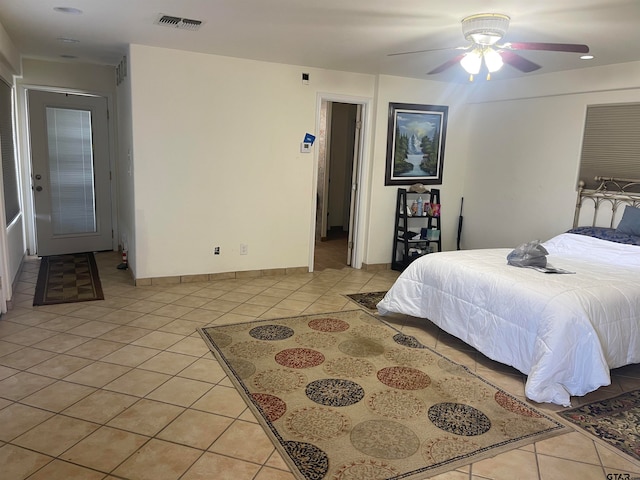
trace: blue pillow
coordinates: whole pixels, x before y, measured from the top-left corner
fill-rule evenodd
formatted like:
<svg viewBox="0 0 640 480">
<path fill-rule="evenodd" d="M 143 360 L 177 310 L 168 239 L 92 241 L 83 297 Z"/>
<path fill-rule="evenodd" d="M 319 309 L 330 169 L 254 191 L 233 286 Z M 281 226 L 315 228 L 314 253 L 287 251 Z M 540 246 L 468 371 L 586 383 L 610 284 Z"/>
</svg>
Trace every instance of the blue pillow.
<svg viewBox="0 0 640 480">
<path fill-rule="evenodd" d="M 617 232 L 633 235 L 640 235 L 640 208 L 637 208 L 627 205 L 624 210 L 622 218 L 619 223 L 616 229 Z"/>
</svg>

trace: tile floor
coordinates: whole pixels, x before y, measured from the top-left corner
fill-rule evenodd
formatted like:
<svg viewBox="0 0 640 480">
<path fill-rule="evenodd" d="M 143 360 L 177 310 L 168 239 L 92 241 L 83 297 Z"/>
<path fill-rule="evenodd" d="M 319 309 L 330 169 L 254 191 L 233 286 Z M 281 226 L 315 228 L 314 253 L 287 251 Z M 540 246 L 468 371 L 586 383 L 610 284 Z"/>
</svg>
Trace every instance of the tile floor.
<svg viewBox="0 0 640 480">
<path fill-rule="evenodd" d="M 350 269 L 328 269 L 310 274 L 148 287 L 133 287 L 128 272 L 115 269 L 121 259 L 114 253 L 99 253 L 97 257 L 106 300 L 42 307 L 31 307 L 39 260 L 31 258 L 25 265 L 16 291 L 14 308 L 0 319 L 0 477 L 4 480 L 142 479 L 165 480 L 293 480 L 286 466 L 196 332 L 199 326 L 355 308 L 342 294 L 387 289 L 398 274 L 391 271 L 373 273 Z M 640 477 L 640 465 L 578 431 L 527 446 L 436 477 L 441 480 L 518 479 L 606 479 L 617 473 Z M 513 370 L 497 364 L 435 328 L 414 319 L 394 315 L 387 320 L 517 396 L 523 396 L 523 377 Z M 640 366 L 617 370 L 612 386 L 592 394 L 591 398 L 640 387 Z M 541 406 L 551 412 L 556 408 Z"/>
</svg>

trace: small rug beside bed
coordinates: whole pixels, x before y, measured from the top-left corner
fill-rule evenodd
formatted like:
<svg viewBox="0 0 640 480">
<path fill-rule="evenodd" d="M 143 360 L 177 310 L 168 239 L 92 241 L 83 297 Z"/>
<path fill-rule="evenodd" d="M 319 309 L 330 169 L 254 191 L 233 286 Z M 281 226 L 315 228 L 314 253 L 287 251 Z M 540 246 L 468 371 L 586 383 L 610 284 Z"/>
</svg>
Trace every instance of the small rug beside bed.
<svg viewBox="0 0 640 480">
<path fill-rule="evenodd" d="M 98 273 L 98 269 L 92 252 L 84 253 L 49 256 L 42 257 L 34 296 L 33 305 L 37 306 L 98 300 L 104 299 L 101 283 Z"/>
<path fill-rule="evenodd" d="M 598 401 L 574 408 L 558 412 L 561 417 L 571 422 L 637 460 L 640 460 L 640 390 L 634 390 L 612 398 Z"/>
<path fill-rule="evenodd" d="M 360 306 L 369 310 L 377 311 L 376 306 L 382 299 L 387 292 L 386 290 L 384 291 L 370 292 L 362 293 L 348 294 L 345 296 Z"/>
<path fill-rule="evenodd" d="M 403 334 L 364 310 L 354 310 L 200 328 L 199 332 L 297 479 L 416 479 L 441 473 L 571 430 L 559 422 L 494 386 L 468 370 L 423 345 L 414 337 Z"/>
</svg>

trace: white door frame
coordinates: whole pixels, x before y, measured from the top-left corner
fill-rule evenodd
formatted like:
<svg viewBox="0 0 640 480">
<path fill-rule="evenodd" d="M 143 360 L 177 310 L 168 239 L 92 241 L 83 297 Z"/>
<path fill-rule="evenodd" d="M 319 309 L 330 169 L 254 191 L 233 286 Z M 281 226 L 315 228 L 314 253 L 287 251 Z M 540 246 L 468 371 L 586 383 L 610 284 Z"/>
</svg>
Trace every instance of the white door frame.
<svg viewBox="0 0 640 480">
<path fill-rule="evenodd" d="M 19 141 L 21 153 L 19 153 L 20 161 L 20 168 L 22 172 L 23 211 L 24 217 L 25 239 L 28 254 L 33 255 L 36 251 L 35 207 L 32 189 L 32 163 L 31 159 L 29 118 L 27 94 L 29 90 L 38 90 L 59 93 L 66 93 L 76 95 L 86 95 L 106 97 L 109 114 L 108 122 L 109 148 L 109 162 L 112 179 L 110 183 L 111 193 L 111 219 L 113 231 L 112 248 L 115 252 L 118 248 L 118 237 L 119 239 L 117 216 L 118 208 L 116 180 L 117 176 L 115 156 L 117 151 L 117 146 L 114 103 L 112 95 L 100 92 L 54 87 L 50 87 L 28 84 L 17 85 L 17 103 L 20 128 Z"/>
<path fill-rule="evenodd" d="M 355 228 L 354 238 L 352 267 L 358 269 L 362 268 L 363 251 L 366 244 L 366 220 L 369 216 L 368 212 L 369 206 L 368 200 L 370 171 L 369 150 L 371 126 L 372 105 L 372 99 L 368 97 L 351 96 L 319 92 L 317 96 L 316 117 L 316 132 L 321 131 L 321 111 L 322 101 L 362 105 L 362 128 L 359 143 L 359 152 L 357 163 L 353 168 L 357 168 L 357 187 L 354 210 L 355 219 L 353 223 Z M 318 169 L 319 161 L 317 147 L 314 151 L 314 161 L 312 191 L 312 204 L 310 226 L 310 232 L 309 271 L 312 272 L 314 268 L 314 259 L 316 220 L 318 189 Z"/>
</svg>

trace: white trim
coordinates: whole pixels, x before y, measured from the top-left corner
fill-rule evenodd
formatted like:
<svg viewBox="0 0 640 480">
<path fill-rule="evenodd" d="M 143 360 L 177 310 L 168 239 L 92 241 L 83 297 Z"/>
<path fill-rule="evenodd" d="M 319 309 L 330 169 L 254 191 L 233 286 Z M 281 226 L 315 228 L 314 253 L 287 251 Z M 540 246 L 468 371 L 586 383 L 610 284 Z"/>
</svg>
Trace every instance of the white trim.
<svg viewBox="0 0 640 480">
<path fill-rule="evenodd" d="M 369 204 L 367 200 L 370 188 L 369 181 L 365 186 L 365 181 L 369 178 L 370 170 L 369 147 L 369 140 L 371 132 L 372 98 L 366 97 L 344 95 L 321 92 L 317 93 L 316 119 L 316 132 L 320 131 L 322 101 L 362 105 L 362 128 L 360 140 L 360 152 L 358 162 L 358 188 L 355 200 L 355 226 L 352 267 L 358 269 L 362 268 L 363 254 L 366 243 L 366 220 L 369 216 Z M 310 229 L 309 271 L 313 273 L 314 263 L 315 237 L 316 222 L 318 167 L 318 149 L 314 149 L 312 188 L 312 197 Z"/>
</svg>

